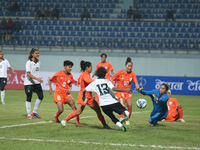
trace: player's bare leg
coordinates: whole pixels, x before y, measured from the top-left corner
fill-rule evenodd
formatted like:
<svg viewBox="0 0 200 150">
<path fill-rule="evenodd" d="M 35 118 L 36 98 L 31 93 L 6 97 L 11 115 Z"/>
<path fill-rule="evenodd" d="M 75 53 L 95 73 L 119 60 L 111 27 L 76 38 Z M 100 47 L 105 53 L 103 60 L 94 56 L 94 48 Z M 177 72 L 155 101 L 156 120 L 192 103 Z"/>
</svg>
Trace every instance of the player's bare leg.
<svg viewBox="0 0 200 150">
<path fill-rule="evenodd" d="M 61 102 L 57 102 L 57 104 L 58 110 L 54 116 L 55 121 L 56 123 L 60 123 L 60 122 L 58 118 L 60 115 L 64 110 L 63 103 Z"/>
<path fill-rule="evenodd" d="M 120 103 L 124 106 L 125 106 L 125 100 L 124 99 L 120 97 L 119 100 Z M 123 118 L 123 114 L 120 114 L 119 117 L 120 122 Z"/>
<path fill-rule="evenodd" d="M 97 116 L 99 120 L 100 120 L 103 125 L 103 127 L 107 129 L 111 129 L 106 123 L 105 119 L 101 112 L 100 108 L 96 101 L 94 101 L 92 105 L 89 107 L 92 108 L 97 114 Z"/>
<path fill-rule="evenodd" d="M 130 119 L 132 112 L 132 98 L 129 98 L 126 100 L 127 104 L 127 109 L 129 113 L 129 119 Z M 128 121 L 126 121 L 126 125 L 130 125 L 130 122 Z"/>
<path fill-rule="evenodd" d="M 68 97 L 67 103 L 72 109 L 74 112 L 77 110 L 75 106 L 75 103 L 72 97 L 70 97 L 69 99 Z M 77 123 L 76 121 L 77 125 L 82 126 L 82 125 L 79 121 L 79 115 L 77 115 L 75 116 Z"/>
<path fill-rule="evenodd" d="M 81 114 L 83 111 L 85 107 L 84 105 L 80 104 L 77 105 L 77 110 L 70 113 L 65 119 L 61 121 L 61 124 L 64 126 L 66 126 L 66 121 L 68 121 L 76 116 Z"/>
<path fill-rule="evenodd" d="M 178 112 L 179 118 L 181 122 L 185 122 L 185 120 L 183 118 L 183 109 L 181 105 L 179 103 L 176 107 L 176 111 Z"/>
</svg>

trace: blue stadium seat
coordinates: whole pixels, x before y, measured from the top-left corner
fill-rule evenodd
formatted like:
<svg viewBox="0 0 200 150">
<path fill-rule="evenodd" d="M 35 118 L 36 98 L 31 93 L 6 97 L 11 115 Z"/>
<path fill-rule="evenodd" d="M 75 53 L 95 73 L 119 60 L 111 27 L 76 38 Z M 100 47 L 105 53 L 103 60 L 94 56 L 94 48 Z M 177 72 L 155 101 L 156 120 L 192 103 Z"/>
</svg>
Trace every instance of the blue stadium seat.
<svg viewBox="0 0 200 150">
<path fill-rule="evenodd" d="M 58 31 L 62 30 L 61 29 L 60 26 L 55 26 L 55 30 Z"/>
<path fill-rule="evenodd" d="M 65 31 L 64 34 L 64 36 L 69 36 L 69 32 L 67 31 Z"/>
<path fill-rule="evenodd" d="M 106 31 L 106 27 L 100 27 L 100 31 L 102 32 Z M 94 30 L 97 31 L 99 30 Z M 97 28 L 97 27 L 96 26 L 96 28 Z"/>
<path fill-rule="evenodd" d="M 132 32 L 132 27 L 128 27 L 126 31 L 128 32 Z"/>
<path fill-rule="evenodd" d="M 157 33 L 157 38 L 162 38 L 163 37 L 162 33 Z"/>
<path fill-rule="evenodd" d="M 161 28 L 160 31 L 161 32 L 165 33 L 166 32 L 166 28 Z"/>
<path fill-rule="evenodd" d="M 50 32 L 48 31 L 44 31 L 44 35 L 49 36 L 50 34 Z"/>
<path fill-rule="evenodd" d="M 155 28 L 154 27 L 153 32 L 159 32 L 160 29 L 159 28 Z"/>
<path fill-rule="evenodd" d="M 136 37 L 136 36 L 134 32 L 132 32 L 131 34 L 130 32 L 130 37 Z"/>
<path fill-rule="evenodd" d="M 99 31 L 101 29 L 98 27 L 94 27 L 94 31 Z"/>
<path fill-rule="evenodd" d="M 151 33 L 150 36 L 150 38 L 155 38 L 156 37 L 156 33 Z"/>
<path fill-rule="evenodd" d="M 70 34 L 70 36 L 76 36 L 76 32 L 75 31 L 71 31 Z"/>
<path fill-rule="evenodd" d="M 97 32 L 97 36 L 96 34 L 97 37 L 102 37 L 103 36 L 102 32 Z"/>
<path fill-rule="evenodd" d="M 184 37 L 183 33 L 179 33 L 177 36 L 177 38 L 184 38 Z"/>
<path fill-rule="evenodd" d="M 103 21 L 103 26 L 109 26 L 109 22 L 105 21 L 104 23 Z"/>
<path fill-rule="evenodd" d="M 74 31 L 80 31 L 80 27 L 79 26 L 75 26 L 74 29 Z"/>
<path fill-rule="evenodd" d="M 197 33 L 192 33 L 191 38 L 197 38 L 197 36 L 198 38 Z"/>
<path fill-rule="evenodd" d="M 133 31 L 135 32 L 139 32 L 139 28 L 134 28 Z"/>
<path fill-rule="evenodd" d="M 159 23 L 159 21 L 156 25 L 156 27 L 162 27 L 162 23 Z"/>
<path fill-rule="evenodd" d="M 174 28 L 174 31 L 172 32 L 179 33 L 180 29 L 181 28 Z"/>
<path fill-rule="evenodd" d="M 167 32 L 169 33 L 173 32 L 173 28 L 167 28 Z"/>
<path fill-rule="evenodd" d="M 176 38 L 177 37 L 176 33 L 171 33 L 170 38 Z"/>
<path fill-rule="evenodd" d="M 113 31 L 116 32 L 120 31 L 119 30 L 119 27 L 114 27 Z"/>
<path fill-rule="evenodd" d="M 186 28 L 181 28 L 180 31 L 182 33 L 186 33 Z"/>
</svg>

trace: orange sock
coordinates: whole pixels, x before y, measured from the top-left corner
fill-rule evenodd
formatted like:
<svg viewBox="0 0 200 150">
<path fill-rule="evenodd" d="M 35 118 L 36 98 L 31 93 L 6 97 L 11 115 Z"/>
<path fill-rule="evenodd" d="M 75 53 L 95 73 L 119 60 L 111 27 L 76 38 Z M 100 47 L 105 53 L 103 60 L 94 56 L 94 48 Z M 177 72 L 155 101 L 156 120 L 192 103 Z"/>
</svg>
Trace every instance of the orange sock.
<svg viewBox="0 0 200 150">
<path fill-rule="evenodd" d="M 76 116 L 76 112 L 74 111 L 68 115 L 65 119 L 67 121 L 75 117 Z"/>
<path fill-rule="evenodd" d="M 106 125 L 106 122 L 104 116 L 103 117 L 102 113 L 97 113 L 97 116 L 99 120 L 100 120 L 103 125 Z"/>
<path fill-rule="evenodd" d="M 57 110 L 55 116 L 58 117 L 59 117 L 60 114 Z"/>
<path fill-rule="evenodd" d="M 79 115 L 78 115 L 76 116 L 75 117 L 77 122 L 79 122 Z M 78 109 L 74 109 L 73 112 L 74 112 Z"/>
<path fill-rule="evenodd" d="M 178 114 L 180 119 L 183 119 L 183 108 L 179 108 L 178 110 Z"/>
<path fill-rule="evenodd" d="M 121 114 L 120 113 L 119 118 L 123 118 L 123 114 Z"/>
<path fill-rule="evenodd" d="M 127 109 L 129 112 L 129 119 L 130 119 L 132 112 L 132 107 L 128 107 Z"/>
</svg>

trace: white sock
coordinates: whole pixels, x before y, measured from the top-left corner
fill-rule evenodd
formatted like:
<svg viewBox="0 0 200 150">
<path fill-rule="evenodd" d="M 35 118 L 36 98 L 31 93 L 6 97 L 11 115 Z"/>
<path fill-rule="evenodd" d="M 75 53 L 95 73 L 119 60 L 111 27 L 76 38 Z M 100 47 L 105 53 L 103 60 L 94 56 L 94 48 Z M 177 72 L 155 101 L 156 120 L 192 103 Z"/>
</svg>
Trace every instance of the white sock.
<svg viewBox="0 0 200 150">
<path fill-rule="evenodd" d="M 129 116 L 129 111 L 127 110 L 125 110 L 123 114 L 125 113 L 125 115 Z"/>
<path fill-rule="evenodd" d="M 116 125 L 121 128 L 124 126 L 119 122 L 117 122 Z"/>
<path fill-rule="evenodd" d="M 37 99 L 35 103 L 35 105 L 33 110 L 34 114 L 35 112 L 36 114 L 39 107 L 41 102 L 43 102 L 39 99 Z"/>
<path fill-rule="evenodd" d="M 30 116 L 31 114 L 31 102 L 26 101 L 26 105 L 27 115 Z"/>
<path fill-rule="evenodd" d="M 5 94 L 5 90 L 3 91 L 1 91 L 1 101 L 4 102 Z"/>
</svg>

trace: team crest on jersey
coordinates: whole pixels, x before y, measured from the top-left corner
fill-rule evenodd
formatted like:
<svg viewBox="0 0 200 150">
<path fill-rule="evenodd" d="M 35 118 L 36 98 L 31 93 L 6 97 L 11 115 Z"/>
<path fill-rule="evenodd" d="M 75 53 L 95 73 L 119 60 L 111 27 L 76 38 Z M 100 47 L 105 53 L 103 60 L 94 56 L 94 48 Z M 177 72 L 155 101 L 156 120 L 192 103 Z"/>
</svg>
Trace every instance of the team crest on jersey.
<svg viewBox="0 0 200 150">
<path fill-rule="evenodd" d="M 130 81 L 132 81 L 132 78 L 130 78 Z"/>
<path fill-rule="evenodd" d="M 107 69 L 107 66 L 104 68 Z"/>
<path fill-rule="evenodd" d="M 170 100 L 169 104 L 171 105 L 172 103 Z"/>
</svg>

